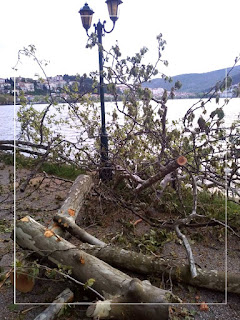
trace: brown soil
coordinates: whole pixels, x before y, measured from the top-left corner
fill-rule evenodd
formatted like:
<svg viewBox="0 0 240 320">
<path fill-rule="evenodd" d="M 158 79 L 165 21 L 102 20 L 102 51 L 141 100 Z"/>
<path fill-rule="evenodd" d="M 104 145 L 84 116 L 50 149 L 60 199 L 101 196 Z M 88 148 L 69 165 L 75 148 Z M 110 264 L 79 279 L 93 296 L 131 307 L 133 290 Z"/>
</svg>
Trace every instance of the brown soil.
<svg viewBox="0 0 240 320">
<path fill-rule="evenodd" d="M 142 238 L 150 232 L 150 226 L 144 222 L 140 222 L 134 228 L 131 224 L 139 218 L 107 197 L 100 197 L 96 190 L 92 190 L 87 199 L 81 214 L 84 218 L 80 221 L 76 220 L 91 233 L 106 242 L 111 242 L 128 249 L 141 250 L 145 253 L 158 255 L 162 257 L 170 257 L 178 261 L 186 261 L 186 254 L 184 248 L 174 235 L 166 235 L 163 244 L 152 254 L 148 246 L 138 246 Z M 13 305 L 13 288 L 8 277 L 0 289 L 0 295 L 1 319 L 19 319 L 32 320 L 46 308 L 46 303 L 50 303 L 67 287 L 71 288 L 75 295 L 75 301 L 92 301 L 93 298 L 72 282 L 64 280 L 60 277 L 52 279 L 46 278 L 45 272 L 41 270 L 33 290 L 28 293 L 16 292 L 15 300 L 18 304 Z M 170 289 L 182 299 L 184 303 L 190 303 L 180 308 L 173 305 L 172 310 L 177 319 L 203 319 L 235 320 L 240 319 L 240 296 L 228 293 L 226 305 L 225 294 L 173 283 L 167 278 L 149 277 L 150 283 Z M 30 172 L 25 169 L 18 169 L 16 180 L 16 219 L 29 215 L 44 225 L 48 225 L 65 198 L 71 186 L 71 182 L 66 181 L 56 178 L 45 177 L 41 174 L 34 178 L 23 193 L 19 191 L 20 182 Z M 1 208 L 0 215 L 0 265 L 4 270 L 3 274 L 7 273 L 11 268 L 13 261 L 13 241 L 11 237 L 14 224 L 13 187 L 13 168 L 0 162 L 0 204 Z M 225 266 L 225 241 L 222 228 L 214 227 L 188 231 L 187 235 L 191 242 L 196 262 L 201 268 L 224 270 Z M 240 249 L 239 238 L 229 233 L 228 240 L 228 271 L 240 274 Z M 84 319 L 85 306 L 77 306 L 69 309 L 60 319 Z M 192 303 L 208 302 L 209 311 L 200 311 L 199 306 Z M 22 251 L 16 246 L 17 256 L 21 258 Z M 71 238 L 68 240 L 75 244 L 80 243 L 75 239 Z M 190 310 L 194 316 L 187 318 L 187 314 Z"/>
</svg>

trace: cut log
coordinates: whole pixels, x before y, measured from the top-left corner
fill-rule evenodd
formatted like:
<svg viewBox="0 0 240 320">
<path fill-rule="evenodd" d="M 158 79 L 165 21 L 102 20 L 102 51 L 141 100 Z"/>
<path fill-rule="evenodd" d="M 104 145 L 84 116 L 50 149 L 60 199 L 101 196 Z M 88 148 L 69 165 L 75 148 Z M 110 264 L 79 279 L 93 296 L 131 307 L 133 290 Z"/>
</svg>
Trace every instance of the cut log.
<svg viewBox="0 0 240 320">
<path fill-rule="evenodd" d="M 58 209 L 57 215 L 67 218 L 67 219 L 72 222 L 76 222 L 75 221 L 80 210 L 83 205 L 86 196 L 89 192 L 93 185 L 93 182 L 91 176 L 87 175 L 79 175 L 74 182 L 69 192 L 68 196 L 59 210 Z M 64 232 L 60 226 L 55 222 L 54 222 L 48 227 L 57 234 L 61 236 L 64 236 Z"/>
<path fill-rule="evenodd" d="M 194 279 L 191 276 L 190 270 L 188 265 L 180 265 L 182 264 L 175 265 L 169 260 L 146 255 L 126 250 L 113 246 L 99 247 L 87 244 L 84 244 L 79 247 L 86 252 L 97 257 L 113 266 L 121 268 L 142 274 L 165 274 L 171 276 L 172 280 L 175 280 L 179 282 L 183 282 L 191 285 L 223 292 L 225 291 L 225 279 L 226 275 L 225 272 L 221 272 L 216 270 L 204 270 L 200 268 L 197 268 L 197 275 Z M 227 274 L 227 291 L 233 293 L 240 294 L 240 274 L 233 274 L 229 272 Z"/>
<path fill-rule="evenodd" d="M 91 235 L 83 229 L 81 228 L 69 219 L 61 215 L 55 215 L 53 219 L 61 228 L 66 230 L 77 238 L 81 240 L 83 242 L 87 242 L 87 243 L 96 245 L 100 246 L 104 246 L 107 244 L 102 241 Z"/>
<path fill-rule="evenodd" d="M 158 316 L 150 320 L 168 319 L 168 306 L 164 303 L 179 302 L 170 292 L 153 286 L 148 282 L 133 279 L 126 274 L 112 267 L 99 259 L 80 250 L 73 245 L 56 234 L 51 230 L 45 228 L 40 224 L 33 220 L 31 217 L 27 216 L 16 222 L 16 241 L 21 247 L 32 250 L 38 254 L 47 258 L 54 263 L 58 265 L 60 264 L 64 265 L 71 266 L 73 276 L 78 280 L 85 283 L 91 278 L 95 279 L 93 286 L 95 290 L 106 297 L 112 297 L 117 298 L 126 303 L 145 303 L 145 308 L 150 310 L 152 307 L 146 303 L 155 303 Z M 133 319 L 143 319 L 141 313 L 136 313 Z M 137 286 L 135 284 L 137 280 Z"/>
<path fill-rule="evenodd" d="M 93 317 L 93 319 L 101 319 L 130 320 L 141 320 L 154 319 L 158 320 L 169 319 L 169 314 L 168 307 L 164 309 L 160 309 L 158 304 L 152 303 L 148 305 L 138 302 L 147 294 L 144 290 L 142 286 L 141 281 L 137 279 L 132 279 L 129 285 L 129 288 L 125 295 L 116 297 L 111 300 L 99 301 L 94 305 L 90 306 L 87 311 L 87 317 Z M 131 303 L 126 303 L 126 301 L 131 301 Z M 149 299 L 146 296 L 145 299 Z"/>
<path fill-rule="evenodd" d="M 173 172 L 178 168 L 185 165 L 187 163 L 187 159 L 183 156 L 181 156 L 177 158 L 177 159 L 170 162 L 167 165 L 160 169 L 160 171 L 155 175 L 151 177 L 146 180 L 141 184 L 140 183 L 136 189 L 136 192 L 139 193 L 145 189 L 149 187 L 165 177 L 167 175 L 172 172 Z"/>
<path fill-rule="evenodd" d="M 45 310 L 34 319 L 35 320 L 51 320 L 55 319 L 60 311 L 63 307 L 65 303 L 72 302 L 73 300 L 74 295 L 72 291 L 68 288 L 63 291 L 63 292 L 59 294 L 52 304 Z"/>
<path fill-rule="evenodd" d="M 183 166 L 187 163 L 187 159 L 183 156 L 181 156 L 177 158 L 176 162 L 177 162 L 179 166 Z"/>
<path fill-rule="evenodd" d="M 16 271 L 14 275 L 14 272 L 11 272 L 10 277 L 10 279 L 13 286 L 14 284 L 14 280 L 15 278 L 16 289 L 21 292 L 26 293 L 32 291 L 34 287 L 35 281 L 34 277 L 25 272 L 21 270 L 20 272 Z"/>
</svg>

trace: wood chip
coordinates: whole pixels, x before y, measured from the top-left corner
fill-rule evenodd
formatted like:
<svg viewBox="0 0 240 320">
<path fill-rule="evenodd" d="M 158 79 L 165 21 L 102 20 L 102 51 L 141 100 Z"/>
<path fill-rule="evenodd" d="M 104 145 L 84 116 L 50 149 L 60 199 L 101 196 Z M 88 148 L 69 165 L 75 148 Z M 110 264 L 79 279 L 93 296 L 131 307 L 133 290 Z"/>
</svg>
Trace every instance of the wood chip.
<svg viewBox="0 0 240 320">
<path fill-rule="evenodd" d="M 54 234 L 51 230 L 46 230 L 44 234 L 45 237 L 48 238 L 52 237 Z"/>
<path fill-rule="evenodd" d="M 71 216 L 75 216 L 75 210 L 74 210 L 70 208 L 69 210 L 68 208 L 68 214 Z"/>
<path fill-rule="evenodd" d="M 85 261 L 83 257 L 81 255 L 80 259 L 79 259 L 81 264 L 85 264 Z"/>
<path fill-rule="evenodd" d="M 140 219 L 136 220 L 133 224 L 133 226 L 135 226 L 139 223 L 142 222 L 142 219 Z"/>
<path fill-rule="evenodd" d="M 200 311 L 209 311 L 209 309 L 208 305 L 204 302 L 203 301 L 200 305 Z"/>
</svg>

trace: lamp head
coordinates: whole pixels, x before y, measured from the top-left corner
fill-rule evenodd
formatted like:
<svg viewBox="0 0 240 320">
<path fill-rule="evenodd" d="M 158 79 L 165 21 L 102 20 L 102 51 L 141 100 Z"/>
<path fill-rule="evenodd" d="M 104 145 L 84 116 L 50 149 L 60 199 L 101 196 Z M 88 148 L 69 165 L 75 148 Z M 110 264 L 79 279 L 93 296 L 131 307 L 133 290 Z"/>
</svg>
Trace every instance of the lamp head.
<svg viewBox="0 0 240 320">
<path fill-rule="evenodd" d="M 91 26 L 92 20 L 92 16 L 94 12 L 92 9 L 91 10 L 87 3 L 85 3 L 84 7 L 79 10 L 79 11 L 81 18 L 83 26 L 86 30 L 87 32 L 88 30 Z"/>
<path fill-rule="evenodd" d="M 108 6 L 109 15 L 111 20 L 114 22 L 116 22 L 118 18 L 118 6 L 123 2 L 120 0 L 107 0 L 106 2 Z"/>
</svg>

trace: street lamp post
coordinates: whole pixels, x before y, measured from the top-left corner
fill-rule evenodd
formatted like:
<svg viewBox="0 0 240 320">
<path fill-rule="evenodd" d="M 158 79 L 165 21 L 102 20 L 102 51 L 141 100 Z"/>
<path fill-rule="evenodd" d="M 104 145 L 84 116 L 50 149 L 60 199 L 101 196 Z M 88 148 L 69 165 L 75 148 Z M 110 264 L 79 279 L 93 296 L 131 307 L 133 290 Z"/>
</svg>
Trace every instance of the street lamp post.
<svg viewBox="0 0 240 320">
<path fill-rule="evenodd" d="M 99 62 L 100 82 L 100 91 L 101 113 L 101 129 L 100 142 L 101 148 L 100 155 L 101 159 L 100 172 L 100 179 L 104 181 L 108 181 L 112 179 L 112 171 L 111 166 L 109 162 L 108 151 L 108 138 L 106 130 L 105 115 L 104 90 L 103 67 L 102 36 L 106 33 L 110 33 L 113 31 L 116 22 L 118 18 L 118 6 L 123 2 L 120 0 L 107 0 L 108 9 L 110 18 L 113 22 L 113 26 L 110 31 L 106 31 L 105 26 L 106 20 L 102 24 L 100 21 L 96 24 L 94 24 L 95 30 L 96 35 L 97 33 L 98 41 Z M 84 7 L 79 10 L 83 26 L 85 29 L 88 36 L 89 37 L 88 31 L 91 26 L 92 18 L 94 11 L 89 7 L 87 3 L 85 3 Z"/>
</svg>

